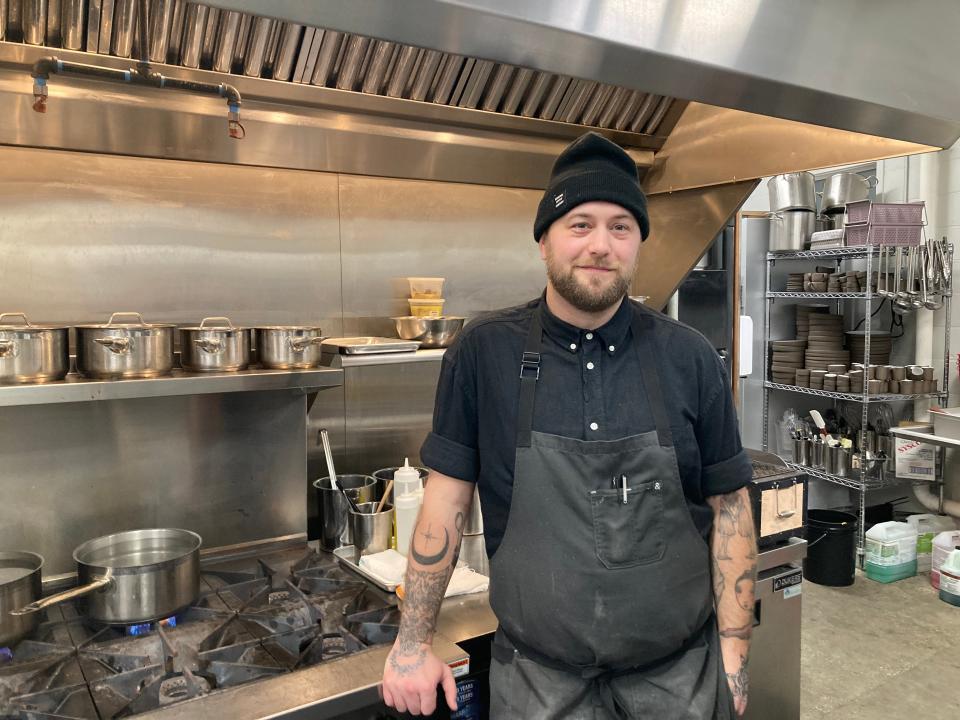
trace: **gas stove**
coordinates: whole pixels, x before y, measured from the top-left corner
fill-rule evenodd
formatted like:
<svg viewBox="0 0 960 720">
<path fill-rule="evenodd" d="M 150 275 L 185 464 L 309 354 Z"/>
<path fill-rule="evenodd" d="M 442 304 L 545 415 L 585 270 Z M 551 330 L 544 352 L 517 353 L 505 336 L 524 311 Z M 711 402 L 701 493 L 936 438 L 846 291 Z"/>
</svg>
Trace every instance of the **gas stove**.
<svg viewBox="0 0 960 720">
<path fill-rule="evenodd" d="M 196 604 L 175 617 L 154 624 L 119 627 L 96 624 L 83 615 L 81 601 L 48 609 L 38 630 L 11 648 L 0 650 L 0 720 L 104 720 L 136 716 L 268 678 L 277 677 L 393 642 L 399 627 L 399 614 L 394 597 L 379 591 L 338 565 L 334 557 L 309 551 L 304 545 L 244 559 L 204 564 L 201 576 L 201 595 Z"/>
</svg>

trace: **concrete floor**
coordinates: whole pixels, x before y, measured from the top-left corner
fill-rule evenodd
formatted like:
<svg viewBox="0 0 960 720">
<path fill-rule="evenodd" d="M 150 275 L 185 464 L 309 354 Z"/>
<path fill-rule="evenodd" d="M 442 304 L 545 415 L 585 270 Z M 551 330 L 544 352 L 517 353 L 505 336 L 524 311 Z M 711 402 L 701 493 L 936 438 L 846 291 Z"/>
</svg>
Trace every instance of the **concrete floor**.
<svg viewBox="0 0 960 720">
<path fill-rule="evenodd" d="M 859 573 L 853 587 L 835 588 L 803 582 L 801 719 L 843 718 L 847 720 L 930 720 L 960 717 L 960 609 L 940 601 L 926 574 L 887 585 L 871 581 Z"/>
</svg>

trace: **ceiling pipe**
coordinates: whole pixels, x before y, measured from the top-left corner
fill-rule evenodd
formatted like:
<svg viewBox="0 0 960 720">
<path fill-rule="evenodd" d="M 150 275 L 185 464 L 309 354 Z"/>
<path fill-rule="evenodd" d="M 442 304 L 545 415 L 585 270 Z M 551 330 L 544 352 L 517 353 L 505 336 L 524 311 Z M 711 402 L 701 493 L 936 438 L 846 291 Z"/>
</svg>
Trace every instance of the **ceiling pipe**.
<svg viewBox="0 0 960 720">
<path fill-rule="evenodd" d="M 33 90 L 34 101 L 32 107 L 36 112 L 46 113 L 48 93 L 47 82 L 51 74 L 70 74 L 123 83 L 137 82 L 160 88 L 169 88 L 193 93 L 215 95 L 226 99 L 228 106 L 228 133 L 231 138 L 242 139 L 246 132 L 240 121 L 241 94 L 234 86 L 226 83 L 218 84 L 172 78 L 150 69 L 149 57 L 148 0 L 139 0 L 139 41 L 140 57 L 135 69 L 121 70 L 80 63 L 64 61 L 55 56 L 42 57 L 33 66 L 31 75 L 34 81 Z"/>
</svg>

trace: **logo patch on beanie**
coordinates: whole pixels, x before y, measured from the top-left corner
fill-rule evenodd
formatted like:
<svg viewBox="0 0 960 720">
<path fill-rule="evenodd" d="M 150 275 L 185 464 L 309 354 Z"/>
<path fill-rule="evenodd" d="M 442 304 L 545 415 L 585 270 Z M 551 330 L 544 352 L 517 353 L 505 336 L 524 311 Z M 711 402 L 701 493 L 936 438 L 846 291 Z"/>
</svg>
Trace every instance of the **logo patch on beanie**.
<svg viewBox="0 0 960 720">
<path fill-rule="evenodd" d="M 556 195 L 554 199 L 555 203 L 555 207 L 558 208 L 562 206 L 564 202 L 564 192 Z"/>
</svg>

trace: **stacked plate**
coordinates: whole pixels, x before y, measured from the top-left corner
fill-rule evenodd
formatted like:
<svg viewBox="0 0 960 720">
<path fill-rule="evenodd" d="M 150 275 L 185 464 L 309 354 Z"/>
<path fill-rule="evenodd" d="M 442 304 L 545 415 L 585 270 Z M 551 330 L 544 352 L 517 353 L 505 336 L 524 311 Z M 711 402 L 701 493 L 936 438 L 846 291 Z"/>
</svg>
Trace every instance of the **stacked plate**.
<svg viewBox="0 0 960 720">
<path fill-rule="evenodd" d="M 787 280 L 786 289 L 787 292 L 804 292 L 804 273 L 790 273 Z"/>
<path fill-rule="evenodd" d="M 870 338 L 870 365 L 888 365 L 892 347 L 892 337 L 888 331 L 871 331 Z M 852 358 L 857 361 L 863 361 L 865 346 L 865 330 L 846 332 L 846 343 Z"/>
<path fill-rule="evenodd" d="M 796 336 L 798 340 L 807 340 L 809 332 L 809 316 L 814 313 L 829 313 L 829 306 L 825 305 L 796 305 Z"/>
<path fill-rule="evenodd" d="M 794 384 L 796 376 L 796 370 L 802 368 L 804 364 L 804 351 L 807 344 L 805 340 L 779 340 L 769 342 L 772 350 L 771 365 L 771 381 L 781 384 Z"/>
<path fill-rule="evenodd" d="M 827 370 L 827 366 L 833 364 L 849 364 L 850 352 L 843 348 L 844 334 L 843 326 L 844 320 L 843 316 L 823 313 L 810 313 L 808 317 L 809 327 L 808 342 L 805 354 L 805 368 L 812 370 Z"/>
</svg>

